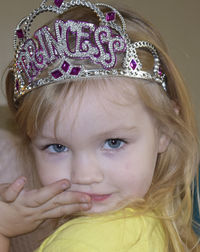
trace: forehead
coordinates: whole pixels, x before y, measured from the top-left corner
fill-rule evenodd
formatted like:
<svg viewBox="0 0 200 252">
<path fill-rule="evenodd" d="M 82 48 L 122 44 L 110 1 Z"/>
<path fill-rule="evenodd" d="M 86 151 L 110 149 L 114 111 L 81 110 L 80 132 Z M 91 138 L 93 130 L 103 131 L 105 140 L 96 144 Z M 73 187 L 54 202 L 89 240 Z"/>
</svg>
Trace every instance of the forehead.
<svg viewBox="0 0 200 252">
<path fill-rule="evenodd" d="M 130 83 L 124 79 L 120 78 L 118 79 L 114 79 L 103 81 L 101 80 L 89 81 L 81 92 L 70 89 L 64 100 L 62 99 L 57 109 L 50 113 L 42 128 L 42 134 L 47 132 L 56 134 L 65 130 L 75 130 L 85 129 L 86 124 L 105 131 L 117 127 L 131 127 L 134 120 L 140 121 L 142 114 L 148 114 L 138 94 L 135 86 L 132 82 Z"/>
<path fill-rule="evenodd" d="M 138 94 L 137 90 L 136 85 L 139 81 L 128 78 L 98 78 L 94 79 L 83 80 L 82 82 L 74 83 L 73 84 L 66 95 L 61 107 L 72 109 L 70 108 L 75 107 L 81 107 L 86 104 L 90 102 L 93 104 L 98 102 L 102 103 L 102 106 L 109 110 L 108 103 L 118 105 L 129 105 L 138 102 L 142 102 Z"/>
</svg>

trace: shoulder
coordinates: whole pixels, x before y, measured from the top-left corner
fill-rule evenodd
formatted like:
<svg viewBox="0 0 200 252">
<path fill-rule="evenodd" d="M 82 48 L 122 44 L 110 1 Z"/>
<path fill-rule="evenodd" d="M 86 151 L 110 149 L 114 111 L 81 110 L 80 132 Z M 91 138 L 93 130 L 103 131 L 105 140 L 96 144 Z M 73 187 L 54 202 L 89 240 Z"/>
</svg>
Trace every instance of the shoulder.
<svg viewBox="0 0 200 252">
<path fill-rule="evenodd" d="M 46 251 L 50 252 L 57 251 L 65 252 L 63 251 L 75 252 L 83 251 L 86 252 L 118 252 L 128 251 L 132 252 L 143 251 L 143 252 L 150 251 L 160 251 L 162 241 L 159 240 L 163 238 L 160 234 L 160 223 L 155 220 L 151 217 L 138 216 L 134 216 L 131 211 L 120 211 L 118 214 L 95 217 L 83 217 L 72 220 L 62 226 L 51 236 L 44 242 L 38 252 Z M 153 250 L 150 250 L 149 243 L 154 244 Z"/>
</svg>

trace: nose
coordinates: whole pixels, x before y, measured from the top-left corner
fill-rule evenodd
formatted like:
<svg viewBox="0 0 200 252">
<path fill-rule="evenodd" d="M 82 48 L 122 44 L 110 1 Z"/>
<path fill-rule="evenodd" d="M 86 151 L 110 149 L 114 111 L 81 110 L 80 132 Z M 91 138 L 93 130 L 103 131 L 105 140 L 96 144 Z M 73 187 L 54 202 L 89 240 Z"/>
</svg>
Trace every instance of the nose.
<svg viewBox="0 0 200 252">
<path fill-rule="evenodd" d="M 99 183 L 104 179 L 104 175 L 100 165 L 97 159 L 94 154 L 86 153 L 80 153 L 73 156 L 71 174 L 71 182 L 75 184 L 82 184 L 89 185 L 95 183 Z"/>
</svg>

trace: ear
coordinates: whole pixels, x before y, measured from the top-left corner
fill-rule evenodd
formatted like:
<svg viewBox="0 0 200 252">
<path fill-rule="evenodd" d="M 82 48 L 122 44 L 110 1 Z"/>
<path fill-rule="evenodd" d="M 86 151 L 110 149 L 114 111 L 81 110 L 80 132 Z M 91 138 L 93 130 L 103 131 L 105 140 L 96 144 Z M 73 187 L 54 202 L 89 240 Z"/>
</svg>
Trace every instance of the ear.
<svg viewBox="0 0 200 252">
<path fill-rule="evenodd" d="M 175 114 L 176 112 L 176 115 L 179 115 L 180 113 L 180 108 L 176 102 L 172 100 L 171 101 Z"/>
<path fill-rule="evenodd" d="M 166 151 L 171 139 L 170 140 L 170 136 L 169 136 L 165 133 L 161 132 L 160 134 L 159 143 L 158 153 L 162 153 Z"/>
</svg>

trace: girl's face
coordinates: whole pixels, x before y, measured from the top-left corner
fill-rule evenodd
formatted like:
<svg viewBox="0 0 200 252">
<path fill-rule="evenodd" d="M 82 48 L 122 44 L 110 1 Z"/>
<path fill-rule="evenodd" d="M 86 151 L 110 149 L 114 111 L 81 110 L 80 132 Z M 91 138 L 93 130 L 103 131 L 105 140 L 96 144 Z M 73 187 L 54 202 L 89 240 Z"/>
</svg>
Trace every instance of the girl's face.
<svg viewBox="0 0 200 252">
<path fill-rule="evenodd" d="M 42 183 L 46 185 L 61 179 L 65 178 L 71 181 L 71 187 L 69 191 L 83 192 L 89 194 L 92 200 L 92 207 L 90 213 L 102 212 L 119 208 L 125 205 L 131 200 L 143 198 L 150 186 L 152 181 L 158 153 L 162 152 L 166 149 L 167 141 L 165 135 L 160 134 L 155 120 L 144 107 L 137 93 L 136 88 L 132 87 L 133 93 L 133 102 L 128 104 L 120 94 L 118 86 L 123 84 L 123 79 L 118 79 L 118 85 L 112 81 L 108 84 L 113 86 L 112 100 L 115 97 L 116 103 L 109 100 L 107 94 L 105 95 L 106 90 L 100 91 L 94 88 L 87 89 L 84 94 L 80 103 L 78 96 L 72 101 L 67 98 L 61 110 L 60 116 L 55 125 L 56 112 L 51 114 L 44 124 L 43 128 L 32 140 L 32 145 L 39 175 Z"/>
</svg>

